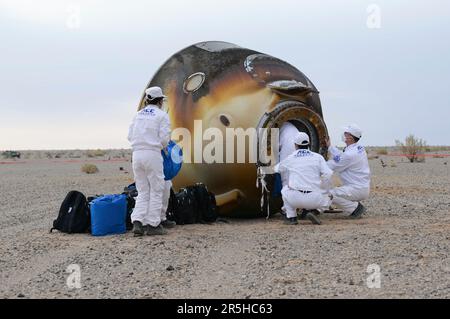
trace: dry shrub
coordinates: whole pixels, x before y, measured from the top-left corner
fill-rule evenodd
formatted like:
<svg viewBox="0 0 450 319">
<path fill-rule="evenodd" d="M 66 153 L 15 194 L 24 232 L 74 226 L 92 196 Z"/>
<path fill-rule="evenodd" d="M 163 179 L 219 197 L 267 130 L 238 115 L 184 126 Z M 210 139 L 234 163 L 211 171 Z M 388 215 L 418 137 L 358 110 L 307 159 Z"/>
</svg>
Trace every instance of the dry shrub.
<svg viewBox="0 0 450 319">
<path fill-rule="evenodd" d="M 92 164 L 84 164 L 81 169 L 82 172 L 89 174 L 94 174 L 98 172 L 100 172 L 99 171 L 96 165 Z"/>
<path fill-rule="evenodd" d="M 416 162 L 424 162 L 426 157 L 422 156 L 425 152 L 426 147 L 426 143 L 424 140 L 417 138 L 411 134 L 405 138 L 405 142 L 401 142 L 396 139 L 396 145 L 400 148 L 402 153 L 411 163 Z"/>
</svg>

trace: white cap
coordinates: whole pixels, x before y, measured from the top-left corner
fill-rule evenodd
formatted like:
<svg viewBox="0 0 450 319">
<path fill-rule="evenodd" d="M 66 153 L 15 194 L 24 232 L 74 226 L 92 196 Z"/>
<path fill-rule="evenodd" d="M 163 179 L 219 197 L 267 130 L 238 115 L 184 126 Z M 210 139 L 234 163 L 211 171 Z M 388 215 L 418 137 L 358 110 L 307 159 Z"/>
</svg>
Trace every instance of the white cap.
<svg viewBox="0 0 450 319">
<path fill-rule="evenodd" d="M 310 141 L 309 142 L 309 137 L 306 133 L 302 132 L 299 132 L 294 138 L 294 143 L 297 145 L 309 145 Z"/>
<path fill-rule="evenodd" d="M 161 98 L 166 98 L 166 97 L 163 93 L 161 88 L 156 86 L 155 87 L 151 87 L 146 89 L 145 92 L 146 96 L 150 99 Z"/>
<path fill-rule="evenodd" d="M 359 126 L 355 124 L 351 124 L 347 126 L 346 126 L 343 128 L 345 133 L 348 133 L 355 137 L 359 139 L 362 137 L 362 131 L 359 127 Z"/>
</svg>

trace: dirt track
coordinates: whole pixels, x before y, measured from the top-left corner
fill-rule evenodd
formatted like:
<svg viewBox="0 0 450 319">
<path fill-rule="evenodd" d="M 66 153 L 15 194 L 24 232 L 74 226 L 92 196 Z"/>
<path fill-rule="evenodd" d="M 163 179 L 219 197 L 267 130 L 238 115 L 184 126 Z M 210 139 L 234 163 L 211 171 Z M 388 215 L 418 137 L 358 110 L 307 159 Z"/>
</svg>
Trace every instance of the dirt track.
<svg viewBox="0 0 450 319">
<path fill-rule="evenodd" d="M 361 221 L 348 220 L 342 215 L 322 215 L 323 226 L 314 226 L 305 221 L 296 226 L 283 226 L 280 215 L 270 219 L 238 220 L 210 225 L 178 226 L 165 237 L 134 238 L 131 234 L 98 238 L 87 235 L 69 235 L 47 232 L 67 191 L 77 189 L 89 195 L 100 193 L 119 193 L 132 177 L 119 170 L 120 165 L 129 170 L 129 163 L 113 162 L 98 162 L 100 174 L 86 175 L 80 172 L 81 163 L 62 163 L 42 160 L 12 165 L 0 164 L 0 297 L 9 298 L 217 298 L 359 298 L 400 297 L 450 298 L 450 166 L 444 164 L 448 159 L 429 158 L 425 163 L 410 164 L 394 158 L 398 166 L 382 168 L 378 159 L 370 161 L 373 174 L 373 186 L 371 198 L 364 203 L 369 212 Z M 381 266 L 381 289 L 369 289 L 366 284 L 367 268 L 371 263 Z M 68 289 L 66 268 L 71 264 L 78 264 L 81 268 L 81 289 Z"/>
</svg>

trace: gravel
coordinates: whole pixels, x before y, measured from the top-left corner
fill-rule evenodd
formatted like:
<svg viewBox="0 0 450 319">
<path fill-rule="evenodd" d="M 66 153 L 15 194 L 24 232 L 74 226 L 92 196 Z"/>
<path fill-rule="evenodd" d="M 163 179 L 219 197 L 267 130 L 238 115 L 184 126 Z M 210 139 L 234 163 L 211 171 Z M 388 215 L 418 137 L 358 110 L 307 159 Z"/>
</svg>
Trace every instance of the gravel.
<svg viewBox="0 0 450 319">
<path fill-rule="evenodd" d="M 99 238 L 84 234 L 48 233 L 52 223 L 67 192 L 74 189 L 82 191 L 85 195 L 120 193 L 132 180 L 130 162 L 96 162 L 100 173 L 89 175 L 82 173 L 80 169 L 83 163 L 51 160 L 28 160 L 22 164 L 0 164 L 0 297 L 5 298 L 450 298 L 450 174 L 446 159 L 430 158 L 424 163 L 410 163 L 395 157 L 396 167 L 382 167 L 378 159 L 370 160 L 373 176 L 371 197 L 363 203 L 369 211 L 361 220 L 351 220 L 342 214 L 321 215 L 322 225 L 316 226 L 304 220 L 295 226 L 283 225 L 281 216 L 249 220 L 229 219 L 229 223 L 177 226 L 165 236 L 136 238 L 130 233 Z M 71 275 L 66 269 L 72 264 L 78 264 L 81 270 L 81 288 L 72 288 L 67 285 Z M 369 288 L 367 284 L 374 263 L 380 268 L 380 288 Z"/>
</svg>

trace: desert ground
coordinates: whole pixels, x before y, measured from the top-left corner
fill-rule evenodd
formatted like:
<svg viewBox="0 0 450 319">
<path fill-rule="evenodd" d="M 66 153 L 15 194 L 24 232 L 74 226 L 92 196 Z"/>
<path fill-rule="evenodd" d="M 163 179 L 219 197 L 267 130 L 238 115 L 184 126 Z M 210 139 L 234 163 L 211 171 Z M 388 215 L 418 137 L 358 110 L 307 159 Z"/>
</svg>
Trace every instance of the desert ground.
<svg viewBox="0 0 450 319">
<path fill-rule="evenodd" d="M 265 218 L 245 220 L 234 219 L 210 225 L 195 225 L 177 226 L 165 236 L 134 238 L 132 234 L 98 237 L 87 234 L 72 235 L 48 232 L 68 191 L 75 189 L 87 195 L 119 193 L 133 180 L 128 151 L 116 150 L 87 156 L 82 151 L 64 152 L 24 152 L 21 159 L 0 159 L 0 297 L 7 298 L 450 298 L 450 172 L 449 157 L 428 157 L 424 163 L 410 163 L 402 157 L 384 155 L 371 156 L 372 190 L 370 198 L 364 202 L 368 212 L 361 220 L 350 220 L 343 214 L 329 214 L 321 216 L 323 224 L 317 227 L 304 220 L 295 226 L 283 225 L 281 215 Z M 67 267 L 75 263 L 81 268 L 81 288 L 70 288 L 66 283 L 68 276 Z M 368 266 L 374 264 L 380 267 L 380 287 L 367 286 Z M 100 171 L 95 174 L 86 174 L 80 171 L 84 163 L 96 164 Z"/>
</svg>

